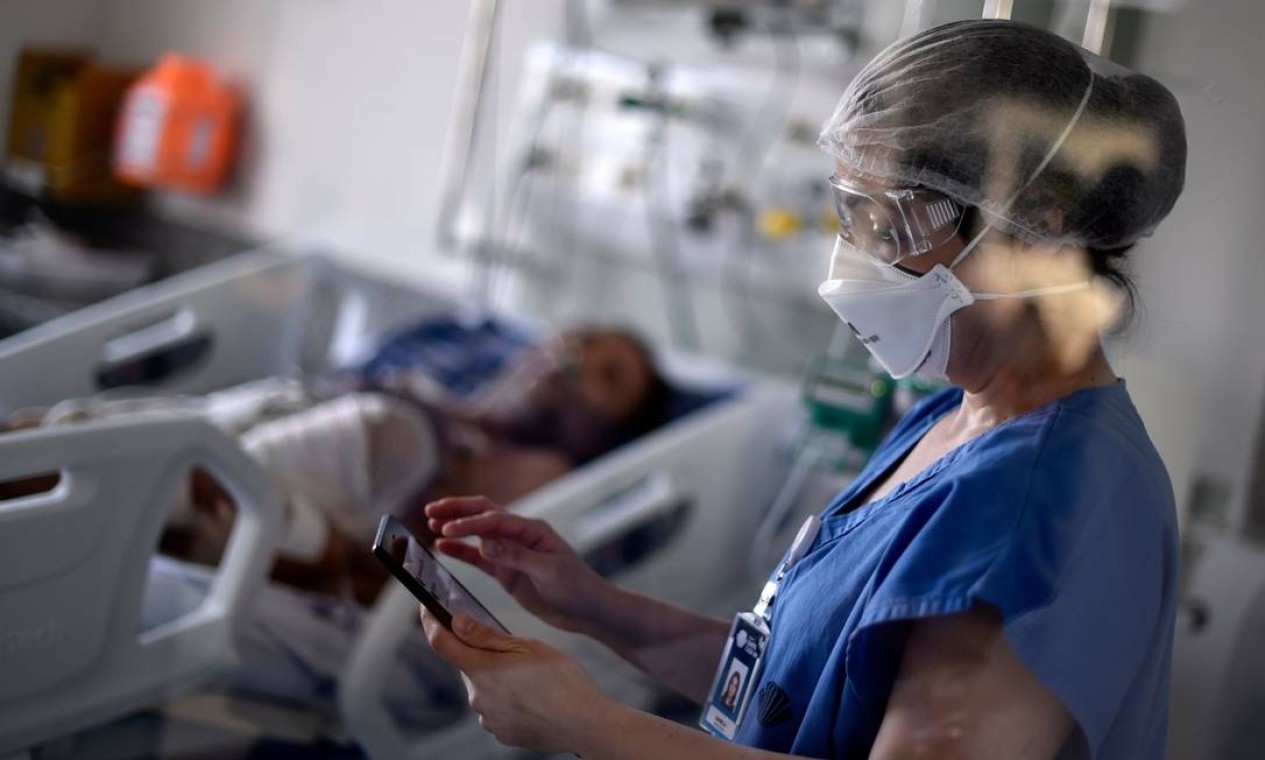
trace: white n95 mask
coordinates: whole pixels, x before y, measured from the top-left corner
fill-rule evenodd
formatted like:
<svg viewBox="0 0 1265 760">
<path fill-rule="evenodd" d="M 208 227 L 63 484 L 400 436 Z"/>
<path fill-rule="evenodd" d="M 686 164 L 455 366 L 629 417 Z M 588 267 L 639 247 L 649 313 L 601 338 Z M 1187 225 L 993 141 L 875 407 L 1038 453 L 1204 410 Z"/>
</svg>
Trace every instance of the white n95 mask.
<svg viewBox="0 0 1265 760">
<path fill-rule="evenodd" d="M 840 238 L 836 241 L 828 279 L 819 286 L 819 294 L 836 314 L 851 327 L 861 341 L 885 370 L 897 379 L 918 373 L 945 380 L 952 340 L 951 315 L 976 301 L 1030 297 L 1070 292 L 1088 287 L 1088 281 L 1003 294 L 970 292 L 950 270 L 977 246 L 987 232 L 986 228 L 963 248 L 948 267 L 937 265 L 921 276 L 878 263 Z"/>
<path fill-rule="evenodd" d="M 949 319 L 953 313 L 974 302 L 974 297 L 947 267 L 938 265 L 921 277 L 896 268 L 873 263 L 840 238 L 836 242 L 829 279 L 820 285 L 818 293 L 837 315 L 849 325 L 883 368 L 895 378 L 903 378 L 921 369 L 924 374 L 943 378 L 948 360 L 951 336 Z"/>
</svg>

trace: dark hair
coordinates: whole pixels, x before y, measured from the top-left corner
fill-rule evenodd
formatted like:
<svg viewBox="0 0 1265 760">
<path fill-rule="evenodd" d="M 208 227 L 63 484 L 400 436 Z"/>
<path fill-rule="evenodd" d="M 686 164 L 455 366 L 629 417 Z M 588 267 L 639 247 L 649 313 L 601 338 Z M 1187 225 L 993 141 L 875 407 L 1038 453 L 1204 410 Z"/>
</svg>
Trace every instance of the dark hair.
<svg viewBox="0 0 1265 760">
<path fill-rule="evenodd" d="M 624 328 L 612 328 L 612 332 L 617 334 L 632 345 L 645 362 L 650 374 L 649 386 L 641 404 L 632 412 L 626 425 L 631 439 L 653 431 L 668 421 L 672 395 L 671 388 L 660 372 L 653 352 L 640 336 Z"/>
</svg>

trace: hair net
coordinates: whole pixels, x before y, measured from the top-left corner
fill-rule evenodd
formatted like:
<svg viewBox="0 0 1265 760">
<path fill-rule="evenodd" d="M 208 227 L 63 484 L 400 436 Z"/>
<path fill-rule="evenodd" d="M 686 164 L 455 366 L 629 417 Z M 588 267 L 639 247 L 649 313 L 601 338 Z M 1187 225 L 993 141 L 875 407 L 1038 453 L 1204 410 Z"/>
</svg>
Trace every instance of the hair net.
<svg viewBox="0 0 1265 760">
<path fill-rule="evenodd" d="M 1047 31 L 1011 21 L 973 20 L 939 26 L 891 45 L 866 66 L 851 83 L 820 135 L 819 145 L 858 175 L 885 182 L 926 187 L 983 211 L 990 222 L 1009 233 L 1031 240 L 1071 243 L 1099 249 L 1119 248 L 1149 234 L 1174 205 L 1184 183 L 1186 147 L 1183 119 L 1174 96 L 1158 82 L 1100 58 Z"/>
</svg>

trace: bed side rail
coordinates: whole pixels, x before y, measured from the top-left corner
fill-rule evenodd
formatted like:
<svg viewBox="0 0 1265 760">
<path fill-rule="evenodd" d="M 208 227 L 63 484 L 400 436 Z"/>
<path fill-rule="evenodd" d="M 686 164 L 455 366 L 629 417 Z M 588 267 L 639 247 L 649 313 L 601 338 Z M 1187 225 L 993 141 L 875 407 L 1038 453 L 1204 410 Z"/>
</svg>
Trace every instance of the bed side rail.
<svg viewBox="0 0 1265 760">
<path fill-rule="evenodd" d="M 275 250 L 261 250 L 132 291 L 57 319 L 0 342 L 0 415 L 26 406 L 46 406 L 67 398 L 88 396 L 113 387 L 145 385 L 166 393 L 199 393 L 260 377 L 283 373 L 295 366 L 309 297 L 325 263 L 320 257 L 287 255 Z"/>
<path fill-rule="evenodd" d="M 797 407 L 795 389 L 758 387 L 716 404 L 613 455 L 600 459 L 510 505 L 514 511 L 549 521 L 581 554 L 591 555 L 634 534 L 644 526 L 665 519 L 673 527 L 662 543 L 617 570 L 617 582 L 695 608 L 747 584 L 747 554 L 761 503 L 772 497 L 776 468 L 771 431 Z M 411 636 L 421 641 L 417 603 L 406 590 L 391 583 L 379 600 L 340 680 L 339 709 L 358 742 L 373 758 L 444 757 L 463 742 L 486 741 L 489 749 L 495 746 L 470 716 L 441 732 L 413 738 L 393 722 L 382 705 L 380 691 L 398 648 Z M 516 634 L 543 638 L 555 645 L 582 654 L 592 675 L 606 689 L 617 692 L 625 686 L 627 668 L 612 661 L 590 662 L 586 643 L 551 630 L 527 614 L 491 579 L 458 563 L 450 563 L 453 573 Z M 632 691 L 619 697 L 631 700 Z"/>
<path fill-rule="evenodd" d="M 51 490 L 0 502 L 0 756 L 123 714 L 189 686 L 232 660 L 230 633 L 235 621 L 266 574 L 281 516 L 281 499 L 267 476 L 226 435 L 200 419 L 168 415 L 151 415 L 0 435 L 0 482 L 12 482 L 54 472 L 59 480 Z M 138 630 L 150 559 L 173 500 L 194 467 L 206 468 L 224 485 L 241 509 L 209 596 L 191 614 L 143 633 Z"/>
</svg>

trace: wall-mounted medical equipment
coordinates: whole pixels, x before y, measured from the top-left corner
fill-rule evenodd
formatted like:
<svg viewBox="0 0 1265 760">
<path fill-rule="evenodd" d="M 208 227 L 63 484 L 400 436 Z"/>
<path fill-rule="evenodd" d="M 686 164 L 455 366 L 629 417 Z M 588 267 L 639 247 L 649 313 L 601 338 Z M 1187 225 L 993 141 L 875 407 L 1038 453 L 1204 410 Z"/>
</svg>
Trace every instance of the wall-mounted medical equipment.
<svg viewBox="0 0 1265 760">
<path fill-rule="evenodd" d="M 865 358 L 820 356 L 810 364 L 802 385 L 803 402 L 809 411 L 812 425 L 817 431 L 837 433 L 841 446 L 833 465 L 840 469 L 848 467 L 858 468 L 867 460 L 882 438 L 891 414 L 894 381 L 882 372 L 876 372 Z"/>
<path fill-rule="evenodd" d="M 516 134 L 505 159 L 498 222 L 484 238 L 501 244 L 479 246 L 494 282 L 504 283 L 512 272 L 520 289 L 548 288 L 556 304 L 558 283 L 581 267 L 628 273 L 656 284 L 622 301 L 662 299 L 672 338 L 680 345 L 716 349 L 706 336 L 722 323 L 739 336 L 741 356 L 796 373 L 820 345 L 779 352 L 790 344 L 767 339 L 779 331 L 764 311 L 793 308 L 801 325 L 819 313 L 825 334 L 829 324 L 814 294 L 836 226 L 826 182 L 829 171 L 815 145 L 817 124 L 835 97 L 837 84 L 800 74 L 795 54 L 784 55 L 775 70 L 737 66 L 667 65 L 604 52 L 544 44 L 531 49 L 522 72 Z M 608 276 L 594 283 L 611 297 L 587 294 L 574 300 L 604 305 L 621 302 L 620 291 L 630 289 L 630 277 Z"/>
<path fill-rule="evenodd" d="M 472 262 L 472 298 L 478 303 L 510 304 L 560 320 L 584 314 L 626 323 L 682 346 L 797 375 L 831 329 L 827 314 L 813 294 L 834 229 L 824 177 L 830 172 L 815 145 L 817 127 L 833 105 L 855 49 L 864 4 L 853 0 L 793 3 L 565 3 L 566 41 L 535 46 L 517 71 L 518 97 L 507 142 L 489 120 L 487 88 L 495 69 L 498 2 L 472 4 L 458 92 L 458 108 L 448 135 L 439 226 L 440 246 Z M 638 43 L 638 34 L 662 39 L 664 30 L 689 39 L 653 51 Z M 802 325 L 803 345 L 765 340 L 792 322 Z M 708 35 L 707 18 L 716 34 L 735 45 L 719 45 Z"/>
</svg>

